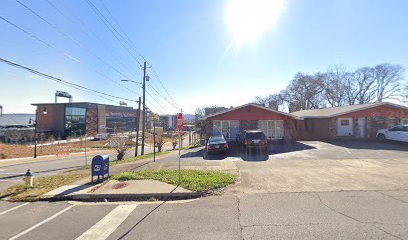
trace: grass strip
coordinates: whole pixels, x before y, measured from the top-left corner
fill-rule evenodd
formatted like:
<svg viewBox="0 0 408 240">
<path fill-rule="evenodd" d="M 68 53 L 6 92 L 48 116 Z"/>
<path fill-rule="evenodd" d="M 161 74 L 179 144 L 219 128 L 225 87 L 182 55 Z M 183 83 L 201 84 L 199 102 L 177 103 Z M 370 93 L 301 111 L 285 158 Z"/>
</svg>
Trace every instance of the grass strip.
<svg viewBox="0 0 408 240">
<path fill-rule="evenodd" d="M 215 189 L 224 187 L 235 182 L 237 179 L 237 175 L 235 174 L 228 173 L 216 171 L 187 170 L 186 170 L 181 170 L 181 179 L 180 186 L 184 188 L 188 189 L 192 191 L 203 192 L 207 192 Z M 111 179 L 126 181 L 127 180 L 139 180 L 150 179 L 157 180 L 171 184 L 176 185 L 178 184 L 178 170 L 144 170 L 142 171 L 129 171 L 123 172 L 113 176 Z"/>
<path fill-rule="evenodd" d="M 66 185 L 72 184 L 80 179 L 91 176 L 90 175 L 89 169 L 80 169 L 82 170 L 77 170 L 66 172 L 62 174 L 50 176 L 46 176 L 33 179 L 34 188 L 27 188 L 26 183 L 21 183 L 10 187 L 0 194 L 0 198 L 8 196 L 11 201 L 34 201 L 39 200 L 40 196 L 50 191 L 60 187 Z"/>
<path fill-rule="evenodd" d="M 153 157 L 153 153 L 147 153 L 149 154 L 141 155 L 136 157 L 132 157 L 121 160 L 116 160 L 110 161 L 110 166 L 114 166 L 114 165 L 126 163 L 133 162 L 149 158 Z M 168 151 L 164 151 L 166 152 L 158 152 L 156 153 L 156 157 L 171 153 Z"/>
<path fill-rule="evenodd" d="M 90 178 L 91 173 L 90 166 L 88 166 L 80 169 L 67 171 L 61 174 L 56 175 L 39 177 L 35 177 L 33 181 L 33 188 L 27 188 L 26 184 L 22 183 L 12 186 L 8 188 L 4 191 L 0 193 L 0 199 L 8 196 L 11 201 L 36 201 L 44 194 L 59 187 L 75 183 L 79 180 L 85 178 Z M 141 156 L 133 157 L 122 160 L 118 160 L 110 161 L 110 166 L 137 161 L 153 157 L 153 153 L 149 153 Z M 156 156 L 164 155 L 170 152 L 161 152 L 156 154 Z"/>
</svg>

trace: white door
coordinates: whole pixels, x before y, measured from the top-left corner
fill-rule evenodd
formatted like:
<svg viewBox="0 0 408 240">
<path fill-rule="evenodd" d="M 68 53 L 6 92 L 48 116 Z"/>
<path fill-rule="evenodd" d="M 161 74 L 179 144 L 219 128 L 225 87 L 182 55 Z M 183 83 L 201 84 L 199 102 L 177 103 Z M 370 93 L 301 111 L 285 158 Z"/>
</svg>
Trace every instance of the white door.
<svg viewBox="0 0 408 240">
<path fill-rule="evenodd" d="M 366 119 L 364 118 L 358 118 L 357 126 L 358 128 L 358 136 L 359 138 L 363 138 L 365 137 L 366 123 Z"/>
<path fill-rule="evenodd" d="M 352 118 L 338 118 L 337 125 L 337 136 L 351 136 L 352 134 L 352 126 L 353 128 L 352 122 Z"/>
</svg>

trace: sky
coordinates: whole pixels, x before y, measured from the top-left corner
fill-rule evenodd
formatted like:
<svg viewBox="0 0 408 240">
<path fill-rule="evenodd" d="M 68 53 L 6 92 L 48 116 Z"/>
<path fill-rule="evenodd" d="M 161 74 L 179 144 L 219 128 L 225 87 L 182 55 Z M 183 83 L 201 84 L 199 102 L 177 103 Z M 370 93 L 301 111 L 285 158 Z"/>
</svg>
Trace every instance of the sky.
<svg viewBox="0 0 408 240">
<path fill-rule="evenodd" d="M 407 0 L 344 0 L 340 1 L 318 0 L 152 0 L 148 1 L 130 0 L 1 0 L 0 6 L 0 58 L 5 59 L 67 81 L 119 98 L 115 98 L 76 89 L 0 62 L 0 101 L 5 113 L 31 113 L 35 111 L 31 103 L 54 102 L 54 91 L 66 91 L 73 95 L 74 100 L 118 105 L 121 98 L 125 98 L 128 106 L 137 107 L 136 99 L 143 93 L 139 84 L 119 81 L 125 79 L 141 82 L 143 78 L 142 63 L 147 60 L 150 80 L 146 86 L 146 103 L 149 108 L 160 114 L 173 114 L 179 112 L 194 113 L 195 108 L 216 105 L 228 107 L 241 105 L 253 101 L 255 96 L 265 96 L 283 90 L 297 72 L 312 73 L 325 71 L 331 66 L 340 64 L 351 70 L 387 62 L 408 67 L 408 29 Z M 58 99 L 60 103 L 68 99 Z"/>
</svg>

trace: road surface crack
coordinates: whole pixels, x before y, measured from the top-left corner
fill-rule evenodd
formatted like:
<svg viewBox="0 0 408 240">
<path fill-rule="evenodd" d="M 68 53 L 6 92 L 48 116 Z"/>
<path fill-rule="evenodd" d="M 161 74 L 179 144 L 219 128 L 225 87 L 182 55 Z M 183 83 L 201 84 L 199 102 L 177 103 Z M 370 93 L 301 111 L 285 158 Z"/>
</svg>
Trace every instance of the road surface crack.
<svg viewBox="0 0 408 240">
<path fill-rule="evenodd" d="M 381 194 L 385 196 L 400 202 L 403 203 L 408 204 L 408 202 L 405 201 L 397 198 L 391 195 L 386 194 L 380 191 L 376 191 L 376 192 Z"/>
<path fill-rule="evenodd" d="M 331 207 L 323 201 L 318 193 L 315 193 L 315 194 L 318 198 L 321 204 L 323 205 L 332 211 L 345 217 L 355 221 L 359 223 L 369 225 L 376 228 L 381 231 L 393 237 L 398 239 L 402 240 L 404 239 L 387 231 L 372 223 L 368 222 L 364 222 L 357 219 L 351 216 L 337 210 Z"/>
<path fill-rule="evenodd" d="M 238 222 L 240 229 L 240 238 L 243 239 L 244 239 L 243 237 L 242 230 L 243 232 L 243 228 L 241 224 L 241 218 L 240 203 L 240 199 L 238 195 L 236 195 L 237 203 L 237 214 Z"/>
</svg>

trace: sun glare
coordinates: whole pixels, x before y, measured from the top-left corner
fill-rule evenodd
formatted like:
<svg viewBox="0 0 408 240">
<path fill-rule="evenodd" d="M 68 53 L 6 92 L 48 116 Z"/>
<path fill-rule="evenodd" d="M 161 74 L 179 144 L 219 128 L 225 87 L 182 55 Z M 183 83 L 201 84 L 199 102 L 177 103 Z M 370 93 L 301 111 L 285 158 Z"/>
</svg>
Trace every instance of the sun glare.
<svg viewBox="0 0 408 240">
<path fill-rule="evenodd" d="M 244 44 L 250 42 L 254 42 L 257 40 L 268 30 L 275 24 L 278 17 L 284 6 L 283 0 L 228 0 L 225 15 L 227 24 L 232 35 L 232 39 L 230 48 L 238 48 Z"/>
</svg>

